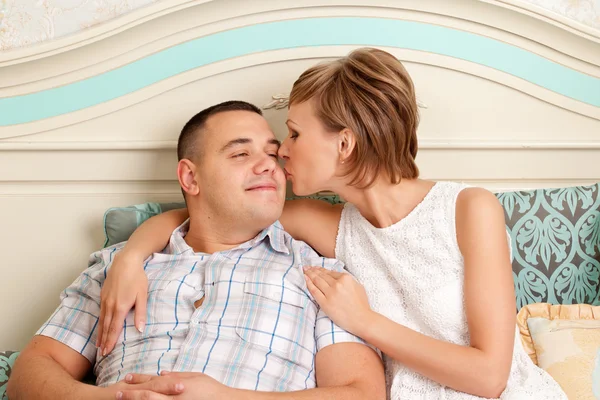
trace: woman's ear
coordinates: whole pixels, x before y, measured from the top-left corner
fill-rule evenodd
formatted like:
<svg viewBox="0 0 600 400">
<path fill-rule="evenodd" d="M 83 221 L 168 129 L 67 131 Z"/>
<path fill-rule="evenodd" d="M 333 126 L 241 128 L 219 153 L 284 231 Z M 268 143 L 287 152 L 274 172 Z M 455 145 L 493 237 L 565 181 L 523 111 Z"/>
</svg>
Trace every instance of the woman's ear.
<svg viewBox="0 0 600 400">
<path fill-rule="evenodd" d="M 196 166 L 193 162 L 188 159 L 183 159 L 179 161 L 177 171 L 178 178 L 180 185 L 184 192 L 190 195 L 194 196 L 199 193 L 199 187 L 198 183 L 196 179 Z"/>
<path fill-rule="evenodd" d="M 356 141 L 354 133 L 349 129 L 347 128 L 342 130 L 339 134 L 339 140 L 338 149 L 340 162 L 343 164 L 351 155 L 356 145 Z"/>
</svg>

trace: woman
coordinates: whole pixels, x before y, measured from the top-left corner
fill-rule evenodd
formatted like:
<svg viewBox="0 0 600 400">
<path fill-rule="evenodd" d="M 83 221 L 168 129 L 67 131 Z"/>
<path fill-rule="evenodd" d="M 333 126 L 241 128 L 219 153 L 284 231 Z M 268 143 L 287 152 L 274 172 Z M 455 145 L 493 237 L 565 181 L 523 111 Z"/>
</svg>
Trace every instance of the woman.
<svg viewBox="0 0 600 400">
<path fill-rule="evenodd" d="M 566 399 L 564 393 L 551 377 L 532 363 L 516 336 L 514 287 L 503 210 L 493 193 L 456 183 L 421 181 L 416 163 L 418 112 L 413 83 L 401 63 L 389 53 L 374 49 L 359 49 L 342 59 L 310 68 L 299 77 L 292 88 L 287 124 L 289 133 L 278 153 L 285 161 L 285 171 L 297 196 L 332 190 L 348 202 L 344 205 L 332 206 L 314 199 L 287 202 L 281 221 L 286 230 L 297 239 L 306 241 L 324 256 L 340 258 L 356 278 L 316 268 L 307 268 L 305 274 L 309 290 L 334 322 L 380 349 L 384 355 L 389 399 L 443 398 L 448 399 L 471 399 L 475 397 L 522 399 Z M 165 245 L 172 230 L 187 217 L 185 211 L 176 211 L 152 218 L 136 231 L 111 272 L 103 290 L 102 316 L 104 331 L 121 324 L 125 314 L 134 303 L 143 308 L 148 289 L 141 261 Z M 111 338 L 103 334 L 102 349 L 115 340 L 113 330 Z M 134 289 L 123 287 L 125 282 L 136 282 Z M 145 313 L 139 311 L 136 316 L 139 322 Z"/>
</svg>

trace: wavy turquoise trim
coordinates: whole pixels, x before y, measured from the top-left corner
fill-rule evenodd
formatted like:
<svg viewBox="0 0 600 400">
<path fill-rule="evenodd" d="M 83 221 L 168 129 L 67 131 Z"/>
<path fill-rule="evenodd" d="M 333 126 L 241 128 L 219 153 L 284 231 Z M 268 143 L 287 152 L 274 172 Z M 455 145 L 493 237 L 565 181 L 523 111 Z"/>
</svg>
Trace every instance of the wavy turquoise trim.
<svg viewBox="0 0 600 400">
<path fill-rule="evenodd" d="M 280 21 L 237 28 L 195 39 L 164 50 L 124 66 L 81 81 L 31 94 L 0 99 L 0 126 L 25 123 L 52 117 L 86 108 L 120 97 L 194 68 L 235 57 L 272 50 L 311 46 L 346 45 L 385 46 L 416 50 L 449 56 L 484 65 L 513 75 L 557 93 L 600 108 L 600 79 L 574 70 L 517 47 L 497 40 L 450 28 L 425 23 L 379 18 L 341 17 L 331 17 Z"/>
</svg>

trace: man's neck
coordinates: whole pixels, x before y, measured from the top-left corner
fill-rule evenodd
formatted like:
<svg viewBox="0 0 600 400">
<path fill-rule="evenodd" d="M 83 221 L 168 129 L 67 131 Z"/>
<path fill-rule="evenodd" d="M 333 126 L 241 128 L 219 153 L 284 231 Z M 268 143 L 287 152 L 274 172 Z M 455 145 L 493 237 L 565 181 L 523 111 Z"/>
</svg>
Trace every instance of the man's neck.
<svg viewBox="0 0 600 400">
<path fill-rule="evenodd" d="M 221 221 L 217 224 L 215 220 L 204 216 L 190 216 L 190 220 L 188 232 L 184 239 L 194 252 L 200 252 L 210 254 L 231 249 L 236 247 L 254 238 L 259 234 L 261 230 L 251 229 L 245 229 L 238 224 L 234 224 Z"/>
</svg>

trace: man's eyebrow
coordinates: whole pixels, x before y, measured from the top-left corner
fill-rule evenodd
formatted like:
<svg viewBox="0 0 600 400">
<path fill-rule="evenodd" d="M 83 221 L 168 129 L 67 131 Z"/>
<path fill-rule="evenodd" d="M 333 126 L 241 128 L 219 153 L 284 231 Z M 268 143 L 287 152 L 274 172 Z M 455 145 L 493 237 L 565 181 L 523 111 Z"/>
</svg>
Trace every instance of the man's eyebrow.
<svg viewBox="0 0 600 400">
<path fill-rule="evenodd" d="M 281 146 L 281 142 L 279 140 L 275 139 L 271 139 L 270 141 L 269 139 L 269 144 L 271 144 L 275 145 L 279 148 Z"/>
<path fill-rule="evenodd" d="M 244 144 L 252 143 L 252 139 L 248 138 L 238 138 L 230 141 L 221 148 L 220 152 L 222 153 L 233 147 L 237 145 Z M 274 138 L 268 141 L 268 144 L 277 146 L 279 148 L 281 145 L 280 141 Z"/>
<path fill-rule="evenodd" d="M 230 141 L 221 148 L 220 152 L 222 153 L 233 147 L 237 145 L 243 144 L 247 144 L 252 142 L 252 139 L 248 138 L 238 138 Z"/>
</svg>

